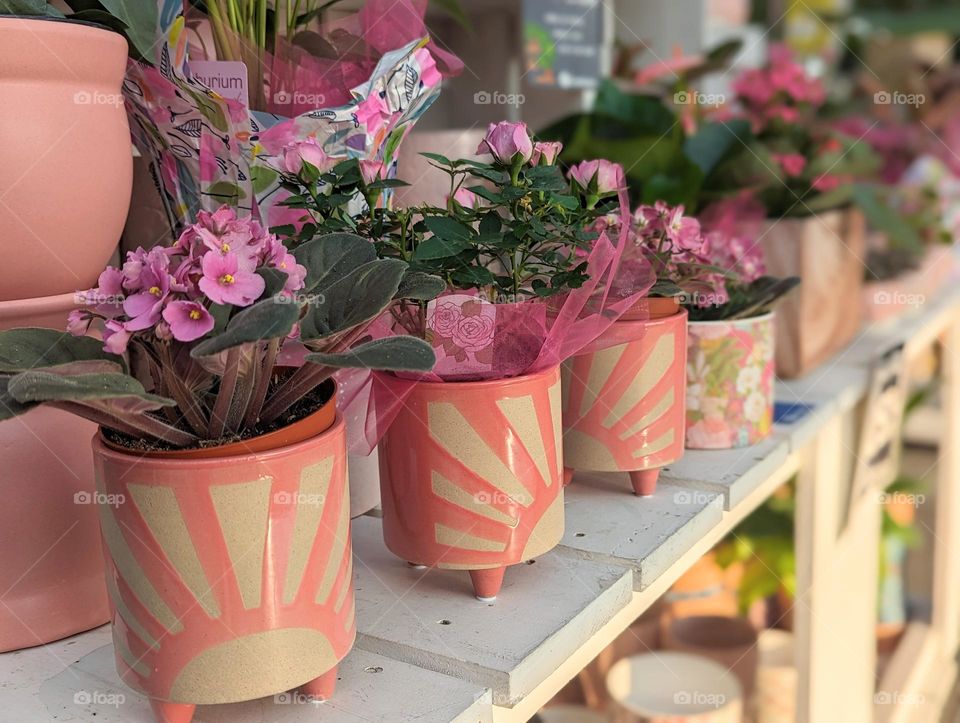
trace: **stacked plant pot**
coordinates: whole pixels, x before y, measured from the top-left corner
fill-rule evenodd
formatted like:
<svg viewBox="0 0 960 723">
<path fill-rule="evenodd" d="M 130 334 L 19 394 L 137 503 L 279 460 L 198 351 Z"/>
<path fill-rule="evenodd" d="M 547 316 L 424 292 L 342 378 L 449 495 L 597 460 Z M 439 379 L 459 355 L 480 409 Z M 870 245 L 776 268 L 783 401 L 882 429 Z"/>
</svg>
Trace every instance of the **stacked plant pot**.
<svg viewBox="0 0 960 723">
<path fill-rule="evenodd" d="M 653 494 L 661 468 L 679 459 L 684 449 L 687 329 L 687 314 L 671 299 L 642 300 L 637 311 L 626 314 L 586 350 L 563 364 L 564 403 L 563 418 L 565 482 L 569 482 L 575 470 L 629 472 L 634 493 L 641 496 Z"/>
<path fill-rule="evenodd" d="M 776 331 L 776 371 L 781 378 L 795 378 L 805 374 L 836 353 L 853 339 L 861 324 L 861 297 L 864 281 L 864 263 L 866 248 L 865 220 L 862 213 L 854 208 L 844 208 L 801 218 L 771 219 L 761 236 L 767 273 L 778 278 L 797 276 L 802 280 L 799 290 L 787 297 L 778 308 Z"/>
<path fill-rule="evenodd" d="M 0 330 L 24 326 L 43 326 L 63 329 L 75 302 L 74 290 L 95 286 L 98 275 L 118 244 L 130 201 L 132 161 L 128 124 L 120 94 L 128 47 L 122 36 L 85 23 L 0 16 L 0 134 L 6 141 L 0 149 L 0 248 L 4 260 L 0 268 Z M 39 408 L 0 423 L 0 454 L 4 461 L 4 500 L 0 529 L 0 652 L 55 640 L 104 623 L 109 617 L 100 549 L 89 441 L 96 426 L 60 411 Z"/>
</svg>

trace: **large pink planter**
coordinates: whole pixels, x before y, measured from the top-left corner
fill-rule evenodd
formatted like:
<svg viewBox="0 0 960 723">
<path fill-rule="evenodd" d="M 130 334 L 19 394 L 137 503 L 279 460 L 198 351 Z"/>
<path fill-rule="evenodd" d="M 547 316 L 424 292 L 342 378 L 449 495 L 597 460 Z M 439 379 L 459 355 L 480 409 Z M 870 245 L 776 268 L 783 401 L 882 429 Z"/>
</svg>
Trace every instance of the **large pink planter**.
<svg viewBox="0 0 960 723">
<path fill-rule="evenodd" d="M 127 119 L 121 95 L 128 45 L 122 36 L 108 30 L 72 22 L 0 17 L 0 168 L 0 246 L 4 260 L 0 268 L 0 301 L 52 295 L 93 286 L 119 241 L 128 210 L 132 184 L 132 150 Z"/>
<path fill-rule="evenodd" d="M 538 556 L 558 545 L 563 533 L 563 504 L 560 444 L 560 372 L 556 367 L 538 373 L 509 379 L 475 382 L 417 383 L 380 444 L 381 496 L 384 536 L 387 547 L 400 558 L 419 565 L 470 571 L 477 597 L 486 600 L 497 597 L 506 567 Z"/>
<path fill-rule="evenodd" d="M 99 527 L 93 497 L 93 471 L 88 439 L 96 432 L 96 425 L 60 410 L 36 408 L 20 416 L 0 422 L 0 488 L 4 494 L 0 511 L 0 652 L 42 644 L 102 625 L 110 619 L 104 580 L 104 566 L 99 541 Z M 0 302 L 0 331 L 26 325 L 63 328 L 74 301 L 72 293 L 58 296 Z"/>
<path fill-rule="evenodd" d="M 563 409 L 563 438 L 564 460 L 568 481 L 574 470 L 612 471 L 629 472 L 635 494 L 652 495 L 661 468 L 679 459 L 684 451 L 687 325 L 687 311 L 682 310 L 666 317 L 647 320 L 618 321 L 585 352 L 570 359 L 563 365 L 564 404 Z"/>
<path fill-rule="evenodd" d="M 724 321 L 698 321 L 689 323 L 686 406 L 686 447 L 693 449 L 724 449 L 752 445 L 767 437 L 772 430 L 774 399 L 774 314 L 769 314 L 747 319 Z"/>
<path fill-rule="evenodd" d="M 93 443 L 103 543 L 108 561 L 108 582 L 113 612 L 113 633 L 118 671 L 125 682 L 150 697 L 159 721 L 189 721 L 195 704 L 225 703 L 255 699 L 299 687 L 306 693 L 326 698 L 332 693 L 337 665 L 354 643 L 355 627 L 344 423 L 340 420 L 317 438 L 264 453 L 205 460 L 184 459 L 166 460 L 113 451 L 96 436 Z"/>
</svg>

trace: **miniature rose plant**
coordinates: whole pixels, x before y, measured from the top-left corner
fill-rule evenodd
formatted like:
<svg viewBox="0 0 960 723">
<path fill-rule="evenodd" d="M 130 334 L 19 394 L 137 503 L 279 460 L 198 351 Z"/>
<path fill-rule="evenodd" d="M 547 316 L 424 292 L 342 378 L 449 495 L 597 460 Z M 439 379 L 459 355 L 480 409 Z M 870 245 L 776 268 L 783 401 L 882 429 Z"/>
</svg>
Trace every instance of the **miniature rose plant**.
<svg viewBox="0 0 960 723">
<path fill-rule="evenodd" d="M 96 422 L 124 438 L 145 440 L 152 445 L 181 448 L 252 436 L 307 415 L 329 399 L 334 389 L 328 381 L 337 369 L 349 368 L 428 371 L 434 363 L 434 353 L 424 341 L 407 337 L 371 338 L 370 324 L 404 299 L 431 299 L 443 289 L 442 279 L 410 271 L 409 265 L 398 259 L 379 259 L 370 241 L 352 234 L 323 234 L 289 251 L 278 237 L 226 207 L 212 213 L 204 213 L 170 246 L 130 252 L 121 268 L 109 267 L 101 274 L 98 287 L 77 295 L 82 308 L 70 314 L 68 333 L 47 329 L 16 329 L 0 333 L 0 419 L 15 416 L 41 404 L 73 412 Z M 306 362 L 298 368 L 279 367 L 276 360 L 283 345 L 302 346 Z M 101 329 L 102 342 L 84 335 L 93 324 Z"/>
</svg>

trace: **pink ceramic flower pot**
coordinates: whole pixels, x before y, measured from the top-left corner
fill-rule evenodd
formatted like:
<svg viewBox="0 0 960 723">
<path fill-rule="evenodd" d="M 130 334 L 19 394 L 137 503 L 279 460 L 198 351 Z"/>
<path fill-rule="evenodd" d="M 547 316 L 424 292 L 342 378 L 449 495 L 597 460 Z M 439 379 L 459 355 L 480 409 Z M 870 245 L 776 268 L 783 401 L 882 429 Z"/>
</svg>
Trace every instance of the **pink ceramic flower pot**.
<svg viewBox="0 0 960 723">
<path fill-rule="evenodd" d="M 121 93 L 128 47 L 123 37 L 109 30 L 73 22 L 0 17 L 0 138 L 5 139 L 0 149 L 0 248 L 5 262 L 0 267 L 0 301 L 51 295 L 93 286 L 119 241 L 129 205 L 132 182 L 132 156 L 129 130 Z"/>
<path fill-rule="evenodd" d="M 629 472 L 635 495 L 649 495 L 654 492 L 660 468 L 679 459 L 684 451 L 685 375 L 687 336 L 687 312 L 683 310 L 663 318 L 617 322 L 584 353 L 569 359 L 563 366 L 564 401 L 563 416 L 563 441 L 565 476 L 568 482 L 575 470 L 612 471 Z"/>
<path fill-rule="evenodd" d="M 96 430 L 96 425 L 56 409 L 36 408 L 23 415 L 0 422 L 0 464 L 4 501 L 0 508 L 0 652 L 42 644 L 104 624 L 109 618 L 96 508 L 93 502 L 93 472 L 88 440 Z M 67 313 L 74 307 L 73 293 L 58 296 L 0 302 L 0 331 L 23 326 L 65 327 Z"/>
<path fill-rule="evenodd" d="M 336 681 L 336 666 L 352 646 L 356 634 L 346 468 L 345 424 L 339 418 L 329 430 L 312 439 L 262 453 L 207 459 L 162 459 L 111 450 L 96 436 L 93 443 L 103 544 L 108 561 L 108 584 L 113 612 L 113 633 L 118 671 L 125 682 L 149 696 L 161 723 L 189 721 L 195 705 L 245 701 L 300 687 L 305 694 L 328 698 Z"/>
<path fill-rule="evenodd" d="M 689 323 L 686 404 L 686 447 L 693 449 L 725 449 L 755 444 L 770 434 L 773 422 L 774 388 L 774 324 L 773 313 L 747 319 L 724 321 L 698 321 Z"/>
<path fill-rule="evenodd" d="M 558 545 L 563 533 L 563 504 L 560 443 L 560 372 L 554 367 L 542 372 L 509 379 L 474 382 L 417 383 L 380 444 L 381 496 L 384 536 L 387 547 L 402 559 L 418 565 L 470 571 L 477 597 L 485 601 L 497 597 L 506 567 L 538 556 Z"/>
</svg>

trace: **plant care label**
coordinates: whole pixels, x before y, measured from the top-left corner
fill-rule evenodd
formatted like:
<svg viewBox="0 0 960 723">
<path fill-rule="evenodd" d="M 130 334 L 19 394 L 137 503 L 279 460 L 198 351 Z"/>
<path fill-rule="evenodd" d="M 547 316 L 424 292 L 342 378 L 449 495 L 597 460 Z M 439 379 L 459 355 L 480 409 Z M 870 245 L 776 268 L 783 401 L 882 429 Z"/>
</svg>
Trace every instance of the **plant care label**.
<svg viewBox="0 0 960 723">
<path fill-rule="evenodd" d="M 597 86 L 605 68 L 605 7 L 599 0 L 523 0 L 523 12 L 526 77 L 531 84 L 564 88 L 593 88 Z"/>
<path fill-rule="evenodd" d="M 245 63 L 238 61 L 216 61 L 190 60 L 189 65 L 190 77 L 202 83 L 208 88 L 227 99 L 239 101 L 245 107 L 249 107 L 247 71 Z"/>
<path fill-rule="evenodd" d="M 774 406 L 774 422 L 778 424 L 790 425 L 799 421 L 809 414 L 814 409 L 814 405 L 800 402 L 776 402 Z"/>
</svg>

